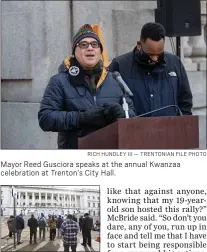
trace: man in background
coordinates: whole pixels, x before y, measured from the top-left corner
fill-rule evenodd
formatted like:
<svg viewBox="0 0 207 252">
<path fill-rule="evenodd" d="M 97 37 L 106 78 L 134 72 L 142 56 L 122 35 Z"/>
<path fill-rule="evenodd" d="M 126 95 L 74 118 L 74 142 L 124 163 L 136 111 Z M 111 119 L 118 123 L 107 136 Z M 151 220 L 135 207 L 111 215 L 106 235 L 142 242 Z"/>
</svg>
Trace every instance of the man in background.
<svg viewBox="0 0 207 252">
<path fill-rule="evenodd" d="M 56 234 L 57 220 L 54 215 L 52 215 L 52 217 L 48 220 L 48 224 L 50 229 L 50 241 L 54 241 L 56 236 Z"/>
<path fill-rule="evenodd" d="M 82 224 L 83 216 L 80 216 L 79 221 L 79 227 L 81 233 L 82 230 Z"/>
<path fill-rule="evenodd" d="M 41 240 L 41 235 L 43 232 L 43 240 L 45 240 L 45 236 L 46 222 L 46 218 L 45 218 L 43 213 L 42 212 L 38 222 L 39 226 L 39 237 Z"/>
<path fill-rule="evenodd" d="M 37 232 L 38 222 L 36 218 L 35 219 L 33 214 L 32 214 L 30 219 L 28 220 L 28 224 L 27 224 L 30 229 L 30 244 L 32 244 L 32 238 L 34 235 L 34 244 L 38 243 L 37 242 L 36 240 L 37 236 Z"/>
<path fill-rule="evenodd" d="M 17 216 L 16 217 L 15 224 L 16 222 L 17 237 L 17 245 L 22 244 L 21 239 L 22 230 L 24 229 L 24 222 L 23 215 L 22 213 Z"/>
<path fill-rule="evenodd" d="M 77 222 L 73 221 L 72 216 L 70 213 L 68 216 L 67 214 L 67 218 L 62 224 L 60 230 L 61 234 L 63 237 L 64 252 L 69 252 L 69 248 L 71 247 L 72 252 L 76 252 L 77 243 L 77 239 L 78 227 Z"/>
<path fill-rule="evenodd" d="M 179 115 L 179 111 L 175 106 L 179 107 L 183 115 L 192 115 L 192 95 L 187 75 L 184 67 L 180 59 L 175 55 L 164 51 L 165 41 L 165 30 L 162 24 L 150 22 L 152 23 L 147 23 L 142 27 L 140 39 L 137 43 L 136 47 L 132 51 L 120 56 L 119 56 L 112 61 L 109 67 L 112 72 L 119 71 L 122 77 L 129 87 L 133 94 L 132 100 L 133 100 L 137 115 L 139 115 L 171 105 L 175 105 L 147 115 L 148 116 L 175 116 Z"/>
<path fill-rule="evenodd" d="M 75 222 L 77 222 L 77 219 L 75 215 L 73 213 L 72 218 Z"/>
<path fill-rule="evenodd" d="M 15 229 L 15 220 L 13 215 L 11 215 L 7 222 L 9 233 L 9 237 L 12 237 L 13 233 L 14 235 Z"/>
<path fill-rule="evenodd" d="M 86 246 L 86 242 L 90 248 L 91 246 L 91 230 L 93 226 L 93 219 L 88 215 L 90 214 L 86 213 L 85 212 L 84 217 L 82 220 L 82 231 L 83 239 L 83 243 L 81 243 L 81 245 Z"/>
<path fill-rule="evenodd" d="M 60 214 L 57 220 L 57 237 L 60 237 L 60 229 L 63 222 L 64 221 L 62 217 L 61 216 Z"/>
</svg>

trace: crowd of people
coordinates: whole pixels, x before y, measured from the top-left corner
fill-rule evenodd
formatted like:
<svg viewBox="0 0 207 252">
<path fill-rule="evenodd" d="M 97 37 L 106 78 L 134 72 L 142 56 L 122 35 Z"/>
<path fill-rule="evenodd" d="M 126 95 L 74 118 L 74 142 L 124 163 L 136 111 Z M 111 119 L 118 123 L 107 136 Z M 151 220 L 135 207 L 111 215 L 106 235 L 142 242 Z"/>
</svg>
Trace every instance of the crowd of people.
<svg viewBox="0 0 207 252">
<path fill-rule="evenodd" d="M 77 235 L 79 231 L 82 232 L 82 241 L 81 245 L 92 247 L 91 238 L 91 231 L 94 227 L 93 223 L 93 219 L 90 217 L 89 213 L 85 213 L 84 216 L 80 216 L 79 221 L 75 215 L 68 214 L 66 218 L 60 215 L 59 216 L 53 215 L 48 215 L 47 219 L 42 212 L 41 215 L 36 219 L 33 213 L 29 219 L 28 218 L 27 225 L 30 230 L 30 244 L 35 243 L 33 244 L 37 244 L 37 232 L 39 228 L 39 240 L 45 240 L 46 236 L 46 231 L 49 230 L 49 240 L 54 241 L 56 237 L 58 238 L 62 238 L 64 247 L 64 252 L 68 252 L 70 247 L 71 247 L 72 252 L 76 252 L 77 242 Z M 17 234 L 17 245 L 21 244 L 21 236 L 22 232 L 25 227 L 25 221 L 22 214 L 15 217 L 11 215 L 7 222 L 9 231 L 9 238 L 15 233 Z M 100 222 L 98 221 L 94 224 L 100 226 Z"/>
</svg>

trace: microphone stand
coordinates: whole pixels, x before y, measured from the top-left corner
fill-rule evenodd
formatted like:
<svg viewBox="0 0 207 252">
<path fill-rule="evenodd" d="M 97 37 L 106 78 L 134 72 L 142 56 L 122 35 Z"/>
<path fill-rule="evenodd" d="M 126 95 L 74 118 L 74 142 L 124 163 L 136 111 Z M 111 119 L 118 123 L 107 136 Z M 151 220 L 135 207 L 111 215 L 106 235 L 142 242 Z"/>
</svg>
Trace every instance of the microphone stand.
<svg viewBox="0 0 207 252">
<path fill-rule="evenodd" d="M 183 115 L 180 109 L 177 105 L 170 105 L 154 110 L 151 111 L 137 116 L 133 118 L 142 117 L 143 117 L 143 116 L 157 112 L 171 107 L 175 107 L 178 111 L 179 112 L 179 116 L 183 116 Z"/>
</svg>

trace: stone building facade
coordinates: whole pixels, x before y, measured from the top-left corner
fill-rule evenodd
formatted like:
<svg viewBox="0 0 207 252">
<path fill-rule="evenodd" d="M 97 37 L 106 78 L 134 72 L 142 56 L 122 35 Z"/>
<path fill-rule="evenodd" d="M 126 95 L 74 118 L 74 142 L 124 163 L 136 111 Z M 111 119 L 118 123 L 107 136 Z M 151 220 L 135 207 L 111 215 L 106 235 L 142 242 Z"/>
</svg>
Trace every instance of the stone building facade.
<svg viewBox="0 0 207 252">
<path fill-rule="evenodd" d="M 59 186 L 15 186 L 14 190 L 16 193 L 16 213 L 18 214 L 22 213 L 27 216 L 33 213 L 36 217 L 43 213 L 47 216 L 51 214 L 59 215 L 74 214 L 78 217 L 82 215 L 87 212 L 90 212 L 91 217 L 95 219 L 99 219 L 100 213 L 100 193 L 99 188 L 94 186 L 94 188 L 90 187 L 78 188 L 69 187 Z M 12 193 L 13 193 L 13 186 L 1 186 L 1 208 L 3 211 L 3 215 L 6 216 L 13 215 L 13 211 L 14 209 Z"/>
<path fill-rule="evenodd" d="M 109 60 L 118 55 L 133 49 L 138 39 L 142 25 L 150 21 L 154 21 L 154 10 L 156 7 L 156 1 L 1 1 L 2 23 L 2 65 L 1 108 L 1 149 L 57 149 L 56 137 L 56 133 L 44 132 L 39 128 L 37 117 L 40 102 L 45 88 L 51 75 L 57 73 L 58 67 L 66 56 L 71 55 L 71 41 L 74 34 L 80 26 L 86 23 L 96 24 L 100 24 L 108 54 Z M 182 38 L 182 55 L 193 93 L 194 99 L 194 114 L 199 115 L 200 127 L 200 148 L 206 148 L 206 29 L 206 5 L 205 1 L 201 1 L 202 7 L 202 36 Z M 166 50 L 172 52 L 172 49 L 168 37 L 166 40 Z"/>
</svg>

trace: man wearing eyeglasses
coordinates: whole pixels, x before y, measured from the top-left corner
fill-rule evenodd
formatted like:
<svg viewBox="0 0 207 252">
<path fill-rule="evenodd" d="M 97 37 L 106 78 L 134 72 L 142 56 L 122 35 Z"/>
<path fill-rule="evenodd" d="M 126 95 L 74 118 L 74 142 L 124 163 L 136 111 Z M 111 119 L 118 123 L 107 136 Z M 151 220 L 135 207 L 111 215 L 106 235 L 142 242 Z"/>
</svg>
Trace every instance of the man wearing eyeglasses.
<svg viewBox="0 0 207 252">
<path fill-rule="evenodd" d="M 120 56 L 114 59 L 109 66 L 110 71 L 118 71 L 124 80 L 128 85 L 133 94 L 133 102 L 138 116 L 155 110 L 160 110 L 147 115 L 148 116 L 178 116 L 180 113 L 176 106 L 178 106 L 183 115 L 192 115 L 192 95 L 185 69 L 179 58 L 175 55 L 164 51 L 165 39 L 165 29 L 160 23 L 147 23 L 142 27 L 140 39 L 133 51 Z M 161 108 L 168 107 L 169 108 L 161 109 Z"/>
<path fill-rule="evenodd" d="M 45 90 L 38 115 L 39 125 L 45 131 L 49 131 L 58 132 L 58 148 L 63 149 L 73 149 L 78 148 L 78 138 L 86 135 L 105 126 L 114 122 L 119 118 L 125 118 L 125 113 L 122 107 L 122 100 L 123 92 L 116 80 L 113 79 L 112 73 L 108 72 L 103 66 L 102 58 L 103 47 L 99 38 L 90 25 L 87 24 L 82 26 L 73 38 L 72 51 L 73 55 L 66 58 L 60 66 L 56 75 L 52 76 Z M 126 97 L 129 108 L 129 117 L 135 116 L 135 113 L 132 101 Z"/>
</svg>

